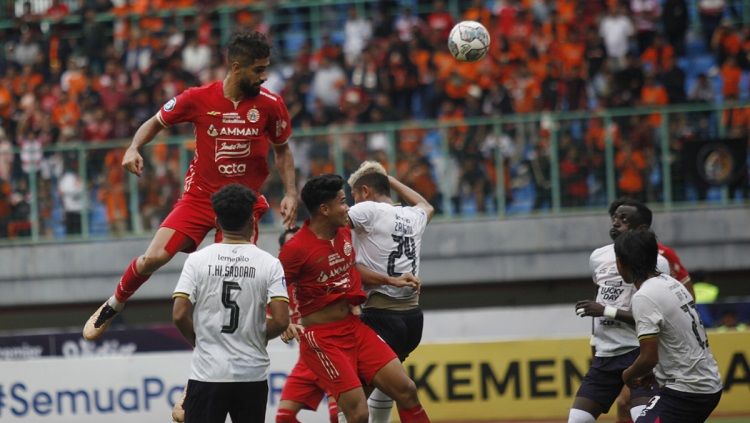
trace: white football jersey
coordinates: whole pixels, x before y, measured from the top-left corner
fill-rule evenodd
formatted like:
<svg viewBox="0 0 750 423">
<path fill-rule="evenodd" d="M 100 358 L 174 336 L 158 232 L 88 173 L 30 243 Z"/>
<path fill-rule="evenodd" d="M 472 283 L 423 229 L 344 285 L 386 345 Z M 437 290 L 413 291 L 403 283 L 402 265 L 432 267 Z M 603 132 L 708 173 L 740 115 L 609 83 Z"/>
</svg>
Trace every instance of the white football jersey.
<svg viewBox="0 0 750 423">
<path fill-rule="evenodd" d="M 590 257 L 590 268 L 594 282 L 598 287 L 596 302 L 625 310 L 631 310 L 631 300 L 636 290 L 634 285 L 625 283 L 617 270 L 614 244 L 610 244 L 593 251 Z M 595 355 L 599 357 L 609 357 L 621 355 L 640 347 L 636 336 L 635 327 L 621 321 L 602 316 L 593 318 L 593 345 L 595 349 Z M 669 274 L 669 263 L 663 256 L 657 255 L 657 270 L 662 273 Z"/>
<path fill-rule="evenodd" d="M 658 336 L 658 351 L 659 361 L 653 372 L 661 385 L 682 392 L 701 394 L 711 394 L 722 390 L 722 384 L 717 363 L 712 355 L 704 327 L 697 312 L 692 296 L 680 282 L 670 276 L 663 274 L 645 281 L 634 295 L 632 301 L 633 311 L 636 323 L 638 337 Z"/>
<path fill-rule="evenodd" d="M 349 209 L 349 216 L 354 227 L 353 242 L 357 255 L 357 261 L 372 270 L 392 276 L 396 276 L 409 272 L 417 276 L 419 272 L 420 255 L 422 236 L 428 222 L 427 215 L 423 209 L 407 206 L 397 206 L 381 202 L 365 201 L 356 204 Z M 418 294 L 410 287 L 381 286 L 369 288 L 363 285 L 366 293 L 378 292 L 395 299 L 407 299 Z"/>
<path fill-rule="evenodd" d="M 278 259 L 252 244 L 213 244 L 189 255 L 175 290 L 175 295 L 186 294 L 194 305 L 193 320 L 197 343 L 193 352 L 190 379 L 207 382 L 249 382 L 266 380 L 270 361 L 266 349 L 266 305 L 273 299 L 288 300 L 283 268 Z"/>
</svg>

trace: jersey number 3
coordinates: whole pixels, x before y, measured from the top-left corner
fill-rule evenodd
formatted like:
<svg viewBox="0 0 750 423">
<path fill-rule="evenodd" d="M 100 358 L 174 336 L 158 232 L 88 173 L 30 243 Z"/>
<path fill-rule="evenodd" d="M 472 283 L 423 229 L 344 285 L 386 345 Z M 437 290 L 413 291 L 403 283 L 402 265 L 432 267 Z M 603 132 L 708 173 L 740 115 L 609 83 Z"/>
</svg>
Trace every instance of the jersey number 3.
<svg viewBox="0 0 750 423">
<path fill-rule="evenodd" d="M 387 266 L 387 271 L 389 276 L 396 277 L 401 275 L 401 273 L 396 272 L 395 269 L 396 260 L 405 255 L 411 262 L 411 273 L 416 275 L 416 251 L 414 239 L 410 237 L 396 235 L 392 235 L 393 240 L 397 243 L 396 249 L 389 254 Z"/>
<path fill-rule="evenodd" d="M 227 333 L 232 334 L 237 330 L 239 323 L 239 314 L 240 310 L 239 306 L 232 298 L 232 291 L 237 290 L 241 290 L 239 283 L 232 281 L 224 281 L 222 288 L 222 303 L 224 307 L 230 310 L 230 320 L 228 325 L 223 325 L 221 329 L 221 333 Z"/>
</svg>

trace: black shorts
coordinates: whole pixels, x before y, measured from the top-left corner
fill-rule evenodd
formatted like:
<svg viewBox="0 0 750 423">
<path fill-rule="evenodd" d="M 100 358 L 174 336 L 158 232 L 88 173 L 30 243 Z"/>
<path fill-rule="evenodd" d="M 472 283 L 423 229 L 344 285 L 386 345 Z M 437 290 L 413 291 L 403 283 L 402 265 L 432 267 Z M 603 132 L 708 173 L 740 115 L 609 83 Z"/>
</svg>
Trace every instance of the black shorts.
<svg viewBox="0 0 750 423">
<path fill-rule="evenodd" d="M 700 423 L 705 422 L 708 417 L 718 404 L 722 395 L 722 391 L 712 394 L 703 394 L 687 393 L 674 390 L 667 388 L 662 388 L 650 401 L 646 407 L 637 419 L 637 423 Z"/>
<path fill-rule="evenodd" d="M 421 340 L 423 327 L 423 313 L 419 307 L 413 309 L 404 311 L 368 308 L 363 309 L 361 317 L 362 321 L 373 329 L 391 348 L 396 354 L 402 362 L 406 359 L 411 352 L 418 346 Z"/>
<path fill-rule="evenodd" d="M 265 421 L 266 408 L 268 395 L 268 386 L 267 381 L 251 382 L 203 382 L 189 379 L 186 397 L 183 405 L 186 423 L 224 423 L 228 413 L 233 422 L 262 423 Z"/>
<path fill-rule="evenodd" d="M 604 413 L 607 413 L 621 391 L 624 385 L 622 378 L 623 371 L 631 365 L 639 355 L 639 348 L 625 354 L 612 357 L 594 357 L 591 366 L 589 370 L 583 379 L 576 396 L 590 399 L 601 405 Z M 656 389 L 651 389 L 640 387 L 631 389 L 631 398 L 650 398 L 657 393 Z"/>
</svg>

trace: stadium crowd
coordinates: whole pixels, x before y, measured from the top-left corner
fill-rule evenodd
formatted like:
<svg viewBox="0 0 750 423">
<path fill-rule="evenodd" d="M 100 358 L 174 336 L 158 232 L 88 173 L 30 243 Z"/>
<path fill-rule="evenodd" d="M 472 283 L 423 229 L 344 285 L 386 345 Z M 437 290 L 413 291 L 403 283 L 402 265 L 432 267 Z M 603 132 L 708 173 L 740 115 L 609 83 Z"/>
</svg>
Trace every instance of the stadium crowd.
<svg viewBox="0 0 750 423">
<path fill-rule="evenodd" d="M 155 11 L 193 6 L 194 0 L 126 1 L 92 0 L 52 0 L 47 11 L 34 11 L 30 2 L 4 31 L 0 67 L 0 238 L 29 234 L 29 171 L 39 170 L 39 212 L 42 237 L 81 233 L 81 213 L 87 205 L 105 217 L 101 231 L 122 234 L 131 226 L 127 196 L 130 188 L 120 163 L 124 151 L 107 149 L 59 153 L 48 148 L 80 141 L 92 146 L 113 139 L 130 139 L 137 126 L 183 89 L 224 77 L 219 6 L 236 7 L 231 23 L 268 33 L 275 45 L 274 69 L 265 86 L 285 97 L 295 129 L 397 121 L 414 122 L 396 133 L 396 174 L 443 211 L 446 203 L 454 214 L 497 211 L 495 157 L 503 157 L 509 210 L 528 211 L 551 207 L 551 134 L 556 128 L 563 207 L 605 205 L 605 137 L 614 139 L 617 192 L 649 201 L 661 200 L 661 115 L 655 114 L 606 120 L 596 117 L 556 122 L 544 118 L 534 123 L 502 126 L 500 134 L 487 127 L 460 124 L 468 118 L 537 112 L 594 111 L 610 108 L 746 100 L 750 53 L 750 26 L 740 24 L 743 11 L 731 1 L 695 1 L 700 29 L 691 26 L 687 0 L 591 0 L 405 1 L 365 3 L 366 18 L 353 6 L 323 6 L 323 15 L 329 19 L 318 42 L 310 42 L 312 22 L 301 19 L 307 8 L 281 8 L 279 24 L 269 26 L 255 1 L 203 1 L 195 13 L 167 15 Z M 680 176 L 680 150 L 692 139 L 710 136 L 722 125 L 730 134 L 746 137 L 750 128 L 750 108 L 736 108 L 723 114 L 699 113 L 673 115 L 668 130 L 676 200 L 705 199 L 707 190 Z M 179 195 L 182 166 L 178 147 L 161 144 L 149 150 L 146 174 L 137 181 L 143 228 L 155 229 Z M 444 46 L 452 24 L 463 19 L 481 21 L 492 34 L 491 50 L 484 60 L 472 64 L 456 62 Z M 292 139 L 301 183 L 311 175 L 333 171 L 333 136 Z M 366 132 L 339 137 L 348 173 L 368 157 L 386 162 L 390 141 L 387 132 Z M 444 134 L 418 125 L 424 119 L 458 123 Z M 268 180 L 272 204 L 279 204 L 280 183 Z M 192 140 L 190 126 L 177 126 L 170 134 Z M 736 183 L 738 197 L 747 198 L 747 179 Z M 439 144 L 445 135 L 449 154 L 444 158 Z M 79 158 L 85 158 L 86 178 L 79 173 Z"/>
</svg>

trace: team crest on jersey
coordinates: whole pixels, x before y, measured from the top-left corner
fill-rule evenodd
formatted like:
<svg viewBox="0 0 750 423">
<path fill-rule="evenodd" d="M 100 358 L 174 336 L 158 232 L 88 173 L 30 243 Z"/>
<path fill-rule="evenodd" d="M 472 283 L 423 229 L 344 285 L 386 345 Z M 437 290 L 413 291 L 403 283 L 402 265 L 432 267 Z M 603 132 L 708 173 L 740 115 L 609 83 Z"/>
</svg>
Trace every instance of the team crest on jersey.
<svg viewBox="0 0 750 423">
<path fill-rule="evenodd" d="M 176 98 L 173 98 L 169 100 L 163 107 L 165 111 L 172 111 L 174 108 L 176 104 Z"/>
<path fill-rule="evenodd" d="M 208 129 L 207 132 L 208 135 L 212 137 L 216 137 L 219 134 L 217 130 L 213 124 L 211 124 Z"/>
<path fill-rule="evenodd" d="M 346 241 L 343 247 L 343 251 L 346 256 L 350 256 L 352 252 L 352 245 L 347 241 Z"/>
<path fill-rule="evenodd" d="M 247 113 L 247 120 L 251 123 L 255 123 L 259 121 L 260 117 L 259 111 L 255 108 L 251 108 Z"/>
</svg>

